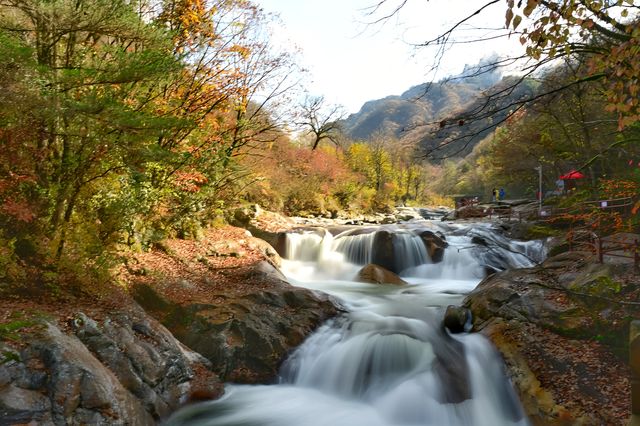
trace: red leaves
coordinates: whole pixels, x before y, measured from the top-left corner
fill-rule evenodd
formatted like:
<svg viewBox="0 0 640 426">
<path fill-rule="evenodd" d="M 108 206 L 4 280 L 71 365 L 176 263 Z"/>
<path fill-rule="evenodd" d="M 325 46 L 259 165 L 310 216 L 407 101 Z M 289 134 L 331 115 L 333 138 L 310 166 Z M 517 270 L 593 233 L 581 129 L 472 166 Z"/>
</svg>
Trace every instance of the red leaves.
<svg viewBox="0 0 640 426">
<path fill-rule="evenodd" d="M 3 213 L 8 215 L 19 221 L 23 222 L 28 223 L 34 220 L 36 216 L 32 209 L 31 205 L 25 201 L 19 200 L 5 200 L 1 206 L 0 204 L 0 209 Z"/>
<path fill-rule="evenodd" d="M 199 191 L 202 186 L 208 182 L 207 177 L 203 174 L 197 171 L 177 171 L 174 176 L 174 182 L 176 187 L 182 191 L 194 193 Z"/>
</svg>

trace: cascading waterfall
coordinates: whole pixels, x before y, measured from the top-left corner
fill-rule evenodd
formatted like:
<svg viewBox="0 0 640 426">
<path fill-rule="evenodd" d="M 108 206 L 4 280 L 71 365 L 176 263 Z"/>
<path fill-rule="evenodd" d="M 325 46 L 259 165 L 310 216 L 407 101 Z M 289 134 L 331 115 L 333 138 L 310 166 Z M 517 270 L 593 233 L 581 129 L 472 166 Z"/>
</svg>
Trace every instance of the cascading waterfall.
<svg viewBox="0 0 640 426">
<path fill-rule="evenodd" d="M 364 265 L 371 262 L 375 234 L 374 232 L 363 234 L 351 235 L 349 231 L 338 235 L 335 241 L 333 249 L 337 252 L 343 254 L 346 261 L 356 264 Z"/>
<path fill-rule="evenodd" d="M 483 276 L 486 265 L 498 268 L 505 265 L 488 265 L 481 263 L 492 258 L 483 255 L 486 245 L 471 243 L 479 231 L 485 240 L 500 241 L 492 250 L 508 260 L 504 264 L 531 266 L 536 256 L 544 256 L 541 245 L 536 242 L 513 244 L 487 229 L 457 227 L 446 230 L 448 246 L 441 262 L 431 263 L 417 229 L 383 228 L 394 234 L 393 247 L 403 279 L 411 283 L 406 286 L 378 286 L 354 281 L 356 272 L 375 257 L 375 232 L 346 231 L 334 237 L 328 232 L 323 235 L 317 231 L 288 235 L 287 255 L 282 268 L 292 283 L 332 294 L 340 299 L 350 312 L 323 325 L 298 348 L 282 366 L 279 383 L 269 386 L 227 385 L 225 394 L 220 400 L 187 407 L 168 420 L 167 425 L 264 426 L 321 426 L 472 425 L 487 426 L 527 424 L 499 357 L 488 341 L 478 334 L 451 335 L 440 325 L 445 306 L 460 303 L 466 293 L 473 289 Z"/>
</svg>

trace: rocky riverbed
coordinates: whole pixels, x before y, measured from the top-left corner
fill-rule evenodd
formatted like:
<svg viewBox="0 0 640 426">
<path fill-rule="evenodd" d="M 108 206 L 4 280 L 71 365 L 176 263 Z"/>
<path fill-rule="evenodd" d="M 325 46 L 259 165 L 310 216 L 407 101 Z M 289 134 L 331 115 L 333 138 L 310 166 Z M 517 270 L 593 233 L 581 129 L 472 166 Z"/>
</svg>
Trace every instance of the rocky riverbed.
<svg viewBox="0 0 640 426">
<path fill-rule="evenodd" d="M 340 312 L 340 305 L 323 295 L 289 285 L 277 269 L 280 257 L 273 247 L 240 228 L 230 226 L 209 230 L 200 241 L 168 240 L 150 252 L 131 254 L 117 274 L 117 282 L 110 286 L 63 295 L 29 298 L 16 293 L 0 299 L 0 424 L 155 424 L 185 403 L 218 398 L 223 392 L 222 382 L 270 383 L 284 358 L 324 321 Z M 464 301 L 472 312 L 474 329 L 492 340 L 504 358 L 508 374 L 517 389 L 527 414 L 535 425 L 623 424 L 629 413 L 629 372 L 625 360 L 628 323 L 633 318 L 639 318 L 637 276 L 629 267 L 600 265 L 583 253 L 557 255 L 535 268 L 498 272 L 485 279 Z M 236 221 L 276 245 L 278 232 L 302 225 L 296 221 L 250 211 L 237 213 Z"/>
</svg>

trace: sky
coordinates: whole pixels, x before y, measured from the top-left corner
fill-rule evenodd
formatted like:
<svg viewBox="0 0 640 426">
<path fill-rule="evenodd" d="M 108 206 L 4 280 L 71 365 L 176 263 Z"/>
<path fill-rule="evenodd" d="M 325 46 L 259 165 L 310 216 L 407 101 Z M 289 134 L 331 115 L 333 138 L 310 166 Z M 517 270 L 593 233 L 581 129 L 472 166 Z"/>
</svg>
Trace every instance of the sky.
<svg viewBox="0 0 640 426">
<path fill-rule="evenodd" d="M 378 0 L 255 0 L 265 11 L 279 15 L 281 23 L 273 27 L 275 42 L 297 46 L 301 51 L 302 64 L 309 72 L 307 88 L 311 95 L 324 96 L 328 103 L 341 105 L 350 113 L 357 112 L 366 101 L 400 94 L 411 87 L 432 79 L 427 72 L 433 61 L 434 50 L 416 49 L 409 43 L 423 41 L 436 36 L 450 25 L 456 22 L 485 4 L 487 0 L 409 0 L 400 14 L 380 25 L 371 25 L 372 18 L 367 15 L 367 9 L 376 4 Z M 436 79 L 461 72 L 465 64 L 474 64 L 493 53 L 501 53 L 517 49 L 520 45 L 516 37 L 508 40 L 479 44 L 457 46 L 447 53 Z M 483 28 L 479 31 L 463 28 L 461 34 L 486 34 L 488 27 L 501 27 L 504 23 L 505 3 L 499 2 L 474 20 L 474 27 Z M 387 0 L 389 5 L 397 4 L 402 0 Z"/>
</svg>

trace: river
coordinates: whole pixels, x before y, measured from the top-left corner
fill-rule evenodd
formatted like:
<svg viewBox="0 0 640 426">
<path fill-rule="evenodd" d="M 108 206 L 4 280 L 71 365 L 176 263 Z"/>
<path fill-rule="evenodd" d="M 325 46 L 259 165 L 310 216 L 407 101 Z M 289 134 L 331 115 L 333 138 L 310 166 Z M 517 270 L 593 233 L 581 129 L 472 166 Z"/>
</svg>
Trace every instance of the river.
<svg viewBox="0 0 640 426">
<path fill-rule="evenodd" d="M 543 244 L 539 242 L 514 242 L 503 237 L 488 224 L 449 224 L 427 221 L 418 221 L 400 225 L 389 225 L 369 229 L 317 230 L 288 234 L 286 258 L 281 269 L 292 284 L 333 295 L 345 309 L 346 313 L 326 323 L 305 341 L 283 364 L 278 383 L 270 385 L 243 385 L 227 384 L 225 395 L 221 399 L 184 408 L 167 421 L 166 425 L 257 426 L 336 426 L 467 425 L 490 426 L 528 424 L 497 352 L 482 335 L 471 333 L 451 334 L 441 326 L 446 306 L 460 304 L 467 293 L 474 289 L 489 270 L 530 266 L 544 256 Z M 402 286 L 368 284 L 355 281 L 358 271 L 375 256 L 375 233 L 382 230 L 393 234 L 394 258 L 401 277 L 409 284 Z M 448 244 L 441 263 L 432 262 L 419 235 L 426 229 L 443 236 Z"/>
</svg>

